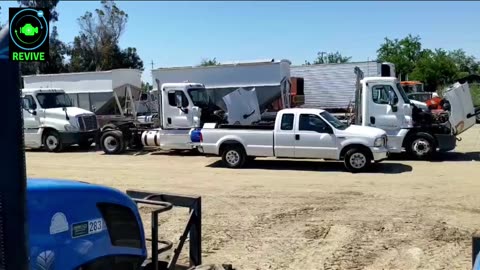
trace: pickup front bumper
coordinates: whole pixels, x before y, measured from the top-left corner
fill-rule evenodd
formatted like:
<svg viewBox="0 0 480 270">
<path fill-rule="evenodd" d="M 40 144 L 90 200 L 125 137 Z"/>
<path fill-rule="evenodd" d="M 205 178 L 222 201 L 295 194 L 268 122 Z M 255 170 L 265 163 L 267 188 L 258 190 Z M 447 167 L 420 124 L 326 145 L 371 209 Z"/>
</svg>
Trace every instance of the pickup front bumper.
<svg viewBox="0 0 480 270">
<path fill-rule="evenodd" d="M 383 148 L 371 147 L 370 150 L 372 151 L 373 161 L 378 162 L 379 162 L 388 158 L 389 154 L 388 150 L 387 149 L 382 147 Z"/>
</svg>

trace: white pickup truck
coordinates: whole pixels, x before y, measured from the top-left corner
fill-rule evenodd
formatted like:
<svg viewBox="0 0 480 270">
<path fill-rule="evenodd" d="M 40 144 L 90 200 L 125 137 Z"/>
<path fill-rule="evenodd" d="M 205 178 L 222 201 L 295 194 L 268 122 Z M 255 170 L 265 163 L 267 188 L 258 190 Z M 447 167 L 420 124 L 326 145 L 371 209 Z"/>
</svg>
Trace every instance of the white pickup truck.
<svg viewBox="0 0 480 270">
<path fill-rule="evenodd" d="M 282 110 L 277 114 L 274 126 L 244 126 L 205 124 L 199 132 L 200 144 L 199 151 L 209 155 L 222 156 L 223 163 L 229 168 L 238 168 L 243 166 L 246 161 L 252 160 L 256 157 L 266 157 L 337 160 L 343 160 L 348 171 L 353 172 L 364 171 L 373 161 L 377 162 L 387 158 L 388 152 L 386 147 L 387 141 L 387 133 L 379 128 L 353 125 L 347 126 L 326 111 L 319 109 L 307 109 L 295 108 Z"/>
</svg>

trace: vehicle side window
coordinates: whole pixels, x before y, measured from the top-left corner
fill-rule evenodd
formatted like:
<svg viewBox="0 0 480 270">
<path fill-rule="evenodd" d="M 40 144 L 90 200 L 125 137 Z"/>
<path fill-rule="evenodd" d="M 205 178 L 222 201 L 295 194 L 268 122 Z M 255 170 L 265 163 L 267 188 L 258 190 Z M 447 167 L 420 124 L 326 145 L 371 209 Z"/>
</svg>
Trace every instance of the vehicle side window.
<svg viewBox="0 0 480 270">
<path fill-rule="evenodd" d="M 283 114 L 281 122 L 281 130 L 291 130 L 293 129 L 294 115 L 295 114 Z"/>
<path fill-rule="evenodd" d="M 32 96 L 30 95 L 26 95 L 22 100 L 22 105 L 24 109 L 32 110 L 35 109 L 36 105 L 35 104 L 34 106 L 35 102 Z"/>
<path fill-rule="evenodd" d="M 398 98 L 393 88 L 389 85 L 376 85 L 372 87 L 372 98 L 375 103 L 380 104 L 389 104 L 389 98 L 390 92 L 392 92 L 394 96 L 394 104 L 398 103 Z"/>
<path fill-rule="evenodd" d="M 300 115 L 299 124 L 299 130 L 302 131 L 313 131 L 323 133 L 329 132 L 330 128 L 319 116 L 312 114 L 302 114 Z"/>
<path fill-rule="evenodd" d="M 177 92 L 181 93 L 182 99 L 182 106 L 184 107 L 188 107 L 189 103 L 188 99 L 183 91 L 178 91 L 178 90 L 176 91 L 169 91 L 168 94 L 168 101 L 170 106 L 177 107 L 176 104 L 176 100 L 175 96 Z"/>
</svg>

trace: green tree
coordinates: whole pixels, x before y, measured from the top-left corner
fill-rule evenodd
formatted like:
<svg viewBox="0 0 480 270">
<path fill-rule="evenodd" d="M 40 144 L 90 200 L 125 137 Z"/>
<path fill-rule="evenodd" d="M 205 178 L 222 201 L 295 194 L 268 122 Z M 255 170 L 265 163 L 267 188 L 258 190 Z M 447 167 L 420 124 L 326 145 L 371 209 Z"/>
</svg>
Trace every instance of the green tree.
<svg viewBox="0 0 480 270">
<path fill-rule="evenodd" d="M 449 52 L 449 55 L 453 60 L 456 64 L 459 70 L 459 74 L 458 75 L 459 77 L 463 77 L 478 72 L 478 71 L 480 67 L 480 63 L 476 60 L 474 56 L 468 55 L 467 55 L 465 51 L 461 49 L 459 49 Z"/>
<path fill-rule="evenodd" d="M 342 54 L 337 51 L 338 52 L 333 53 L 319 52 L 317 53 L 317 57 L 313 62 L 313 64 L 319 64 L 338 63 L 345 63 L 350 61 L 352 57 L 347 57 L 342 55 Z M 310 62 L 306 61 L 305 60 L 305 65 L 310 65 Z"/>
<path fill-rule="evenodd" d="M 74 38 L 73 45 L 70 52 L 71 56 L 71 60 L 70 67 L 71 71 L 92 71 L 107 70 L 119 68 L 134 68 L 143 69 L 143 63 L 140 59 L 135 48 L 129 47 L 123 50 L 119 46 L 119 40 L 125 29 L 128 18 L 128 14 L 118 8 L 114 2 L 105 0 L 101 1 L 102 7 L 94 12 L 87 12 L 82 16 L 78 20 L 81 29 L 79 35 Z"/>
<path fill-rule="evenodd" d="M 217 61 L 216 58 L 212 58 L 214 59 L 202 59 L 202 60 L 199 66 L 213 66 L 220 65 L 220 62 Z"/>
<path fill-rule="evenodd" d="M 428 50 L 429 49 L 422 51 L 422 52 L 411 75 L 412 79 L 424 82 L 426 91 L 438 91 L 443 87 L 454 82 L 457 78 L 459 71 L 459 69 L 453 57 L 446 51 L 442 49 Z"/>
<path fill-rule="evenodd" d="M 148 83 L 148 82 L 146 83 L 142 81 L 141 87 L 142 91 L 143 92 L 147 93 L 149 91 L 153 89 L 153 86 Z"/>
<path fill-rule="evenodd" d="M 421 40 L 419 36 L 408 35 L 408 36 L 402 39 L 396 39 L 392 40 L 388 38 L 385 38 L 384 42 L 377 51 L 377 59 L 381 61 L 391 62 L 391 63 L 395 64 L 397 74 L 400 74 L 402 80 L 406 78 L 414 69 L 415 65 L 421 54 L 422 50 Z"/>
</svg>

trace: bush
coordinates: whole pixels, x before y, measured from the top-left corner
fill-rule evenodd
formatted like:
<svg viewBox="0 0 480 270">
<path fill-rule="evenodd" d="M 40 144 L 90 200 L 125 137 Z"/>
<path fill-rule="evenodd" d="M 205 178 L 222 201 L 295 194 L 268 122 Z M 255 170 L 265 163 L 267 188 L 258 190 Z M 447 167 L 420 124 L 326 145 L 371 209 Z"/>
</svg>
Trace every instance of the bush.
<svg viewBox="0 0 480 270">
<path fill-rule="evenodd" d="M 480 83 L 472 83 L 471 85 L 470 83 L 470 88 L 472 95 L 473 102 L 474 106 L 480 106 Z"/>
</svg>

